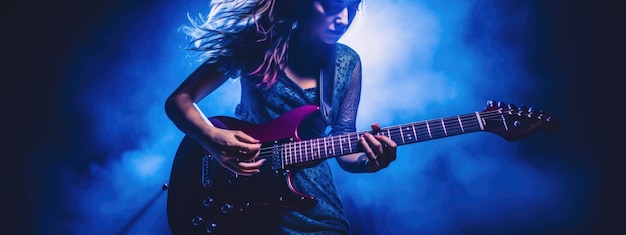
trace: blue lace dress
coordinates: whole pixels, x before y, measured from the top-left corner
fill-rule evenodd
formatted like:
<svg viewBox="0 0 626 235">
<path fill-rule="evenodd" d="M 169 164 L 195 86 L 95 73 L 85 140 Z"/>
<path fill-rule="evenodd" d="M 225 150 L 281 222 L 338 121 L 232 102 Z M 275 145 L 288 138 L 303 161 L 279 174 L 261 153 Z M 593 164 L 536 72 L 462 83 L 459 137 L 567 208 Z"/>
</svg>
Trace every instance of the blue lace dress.
<svg viewBox="0 0 626 235">
<path fill-rule="evenodd" d="M 349 224 L 344 215 L 342 202 L 335 186 L 328 162 L 325 160 L 316 165 L 292 170 L 292 181 L 296 190 L 302 193 L 313 196 L 319 201 L 314 207 L 296 210 L 285 210 L 274 208 L 266 208 L 256 211 L 245 220 L 237 226 L 241 233 L 250 234 L 348 234 Z M 323 136 L 355 131 L 355 121 L 361 88 L 361 67 L 359 55 L 346 45 L 337 44 L 335 63 L 329 65 L 324 74 L 333 79 L 324 79 L 324 83 L 332 84 L 330 89 L 324 89 L 324 96 L 329 98 L 330 115 L 325 116 L 320 113 L 315 113 L 301 124 L 299 134 L 302 139 L 314 138 Z M 256 86 L 256 82 L 245 78 L 241 78 L 242 95 L 241 101 L 236 110 L 236 114 L 239 119 L 256 124 L 268 122 L 293 109 L 308 104 L 320 105 L 319 90 L 315 88 L 303 89 L 283 73 L 272 87 L 265 89 L 261 89 Z"/>
</svg>

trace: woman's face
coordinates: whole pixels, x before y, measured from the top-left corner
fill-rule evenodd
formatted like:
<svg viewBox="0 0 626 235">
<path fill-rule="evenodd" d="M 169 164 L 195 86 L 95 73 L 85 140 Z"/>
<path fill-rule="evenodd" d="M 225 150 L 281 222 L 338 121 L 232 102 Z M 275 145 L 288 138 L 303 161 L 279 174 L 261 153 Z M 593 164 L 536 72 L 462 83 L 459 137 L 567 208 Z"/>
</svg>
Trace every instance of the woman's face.
<svg viewBox="0 0 626 235">
<path fill-rule="evenodd" d="M 312 2 L 313 11 L 312 15 L 304 24 L 305 29 L 308 36 L 321 41 L 327 44 L 333 44 L 337 42 L 346 31 L 354 18 L 361 0 L 316 0 Z"/>
</svg>

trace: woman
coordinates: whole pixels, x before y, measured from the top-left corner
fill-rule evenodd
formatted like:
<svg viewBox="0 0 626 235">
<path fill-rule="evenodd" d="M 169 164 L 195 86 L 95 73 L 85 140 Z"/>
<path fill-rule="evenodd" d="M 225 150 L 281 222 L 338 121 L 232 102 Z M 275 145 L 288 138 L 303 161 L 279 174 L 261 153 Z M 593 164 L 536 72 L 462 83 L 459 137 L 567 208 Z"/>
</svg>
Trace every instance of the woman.
<svg viewBox="0 0 626 235">
<path fill-rule="evenodd" d="M 191 20 L 191 26 L 183 26 L 183 31 L 193 38 L 190 49 L 199 51 L 204 62 L 170 95 L 165 106 L 167 114 L 179 129 L 212 153 L 218 153 L 215 158 L 222 166 L 239 175 L 249 176 L 258 173 L 266 159 L 255 160 L 261 147 L 260 141 L 241 131 L 216 128 L 205 116 L 196 104 L 230 78 L 239 78 L 242 89 L 241 101 L 236 110 L 236 116 L 243 121 L 260 124 L 268 122 L 293 109 L 308 104 L 320 105 L 322 111 L 303 122 L 299 131 L 301 138 L 306 139 L 355 131 L 355 122 L 361 89 L 361 66 L 358 54 L 350 48 L 337 42 L 350 26 L 361 4 L 361 0 L 242 0 L 213 1 L 209 16 L 199 21 Z M 257 210 L 240 222 L 233 233 L 260 234 L 301 234 L 305 233 L 348 234 L 349 223 L 344 216 L 342 203 L 334 184 L 328 162 L 322 162 L 293 170 L 293 184 L 298 191 L 315 197 L 318 202 L 314 207 L 295 210 L 278 210 L 271 208 Z M 396 157 L 396 143 L 385 136 L 366 134 L 359 139 L 360 153 L 335 157 L 341 168 L 349 172 L 375 172 L 388 166 Z"/>
</svg>

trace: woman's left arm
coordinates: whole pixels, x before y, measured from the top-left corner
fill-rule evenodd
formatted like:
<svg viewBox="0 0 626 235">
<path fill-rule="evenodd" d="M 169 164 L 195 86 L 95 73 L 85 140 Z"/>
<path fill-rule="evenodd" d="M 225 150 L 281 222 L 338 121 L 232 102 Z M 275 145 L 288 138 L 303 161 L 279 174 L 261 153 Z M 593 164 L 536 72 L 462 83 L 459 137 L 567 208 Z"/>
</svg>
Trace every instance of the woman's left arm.
<svg viewBox="0 0 626 235">
<path fill-rule="evenodd" d="M 367 132 L 359 140 L 359 148 L 363 152 L 341 156 L 336 158 L 338 163 L 342 169 L 352 173 L 375 172 L 381 169 L 388 167 L 390 163 L 396 159 L 396 143 L 387 137 L 380 135 L 373 135 Z M 353 71 L 348 85 L 348 89 L 339 106 L 339 109 L 332 126 L 332 130 L 331 134 L 338 134 L 355 131 L 357 110 L 360 101 L 362 76 L 360 59 L 356 58 L 356 64 Z M 372 124 L 372 131 L 377 132 L 380 127 L 378 124 Z"/>
</svg>

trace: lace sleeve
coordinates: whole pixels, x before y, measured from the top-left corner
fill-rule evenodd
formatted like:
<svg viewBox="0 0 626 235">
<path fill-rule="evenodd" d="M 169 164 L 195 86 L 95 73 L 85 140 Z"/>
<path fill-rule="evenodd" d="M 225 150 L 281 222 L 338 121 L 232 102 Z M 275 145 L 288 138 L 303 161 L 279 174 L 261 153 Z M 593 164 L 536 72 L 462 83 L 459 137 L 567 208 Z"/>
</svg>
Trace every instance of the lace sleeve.
<svg viewBox="0 0 626 235">
<path fill-rule="evenodd" d="M 336 115 L 331 125 L 331 130 L 330 134 L 333 135 L 356 131 L 356 120 L 357 112 L 360 100 L 362 75 L 361 72 L 361 64 L 359 56 L 355 52 L 348 48 L 344 47 L 348 52 L 348 56 L 342 56 L 338 57 L 338 66 L 347 66 L 343 69 L 337 69 L 343 72 L 336 76 L 344 76 L 344 79 L 338 79 L 338 84 L 334 85 L 339 87 L 334 91 L 341 94 L 334 94 L 333 98 L 337 99 L 338 105 Z"/>
</svg>

